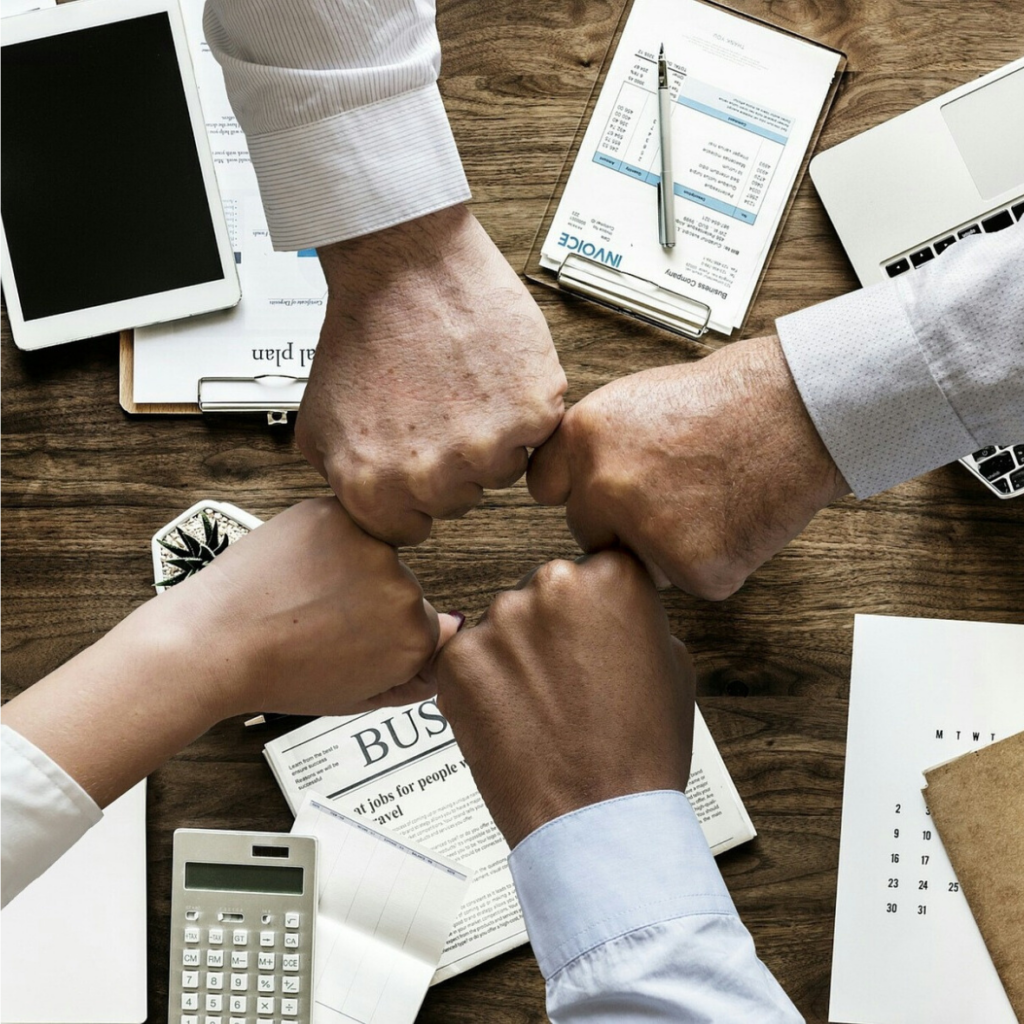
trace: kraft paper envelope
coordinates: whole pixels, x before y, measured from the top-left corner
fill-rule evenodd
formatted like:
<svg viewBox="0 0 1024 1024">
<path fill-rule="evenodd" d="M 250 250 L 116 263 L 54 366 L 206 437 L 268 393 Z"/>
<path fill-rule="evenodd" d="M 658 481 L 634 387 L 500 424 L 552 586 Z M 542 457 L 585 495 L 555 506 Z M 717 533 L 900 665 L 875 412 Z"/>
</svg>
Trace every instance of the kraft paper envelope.
<svg viewBox="0 0 1024 1024">
<path fill-rule="evenodd" d="M 1024 1020 L 1024 830 L 1024 731 L 926 771 L 925 800 L 1018 1020 Z"/>
</svg>

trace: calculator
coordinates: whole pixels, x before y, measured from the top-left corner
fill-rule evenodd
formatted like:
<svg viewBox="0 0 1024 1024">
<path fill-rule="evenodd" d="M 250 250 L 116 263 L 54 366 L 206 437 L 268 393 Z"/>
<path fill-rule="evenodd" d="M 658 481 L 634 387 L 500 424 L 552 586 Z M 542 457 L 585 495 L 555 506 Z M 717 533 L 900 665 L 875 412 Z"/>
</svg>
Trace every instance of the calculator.
<svg viewBox="0 0 1024 1024">
<path fill-rule="evenodd" d="M 275 833 L 181 829 L 174 832 L 168 1024 L 308 1024 L 312 1019 L 312 986 L 317 897 L 316 858 L 318 841 L 313 837 Z"/>
</svg>

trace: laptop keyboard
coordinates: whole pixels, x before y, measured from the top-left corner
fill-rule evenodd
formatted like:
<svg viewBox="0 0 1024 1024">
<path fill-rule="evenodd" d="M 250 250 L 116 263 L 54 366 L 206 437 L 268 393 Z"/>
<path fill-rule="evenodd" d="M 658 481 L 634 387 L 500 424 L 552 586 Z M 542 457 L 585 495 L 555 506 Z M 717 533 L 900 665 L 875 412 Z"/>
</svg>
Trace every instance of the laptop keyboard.
<svg viewBox="0 0 1024 1024">
<path fill-rule="evenodd" d="M 885 264 L 888 277 L 895 277 L 928 263 L 967 235 L 996 232 L 1024 220 L 1024 196 L 1002 209 L 993 211 L 976 221 L 961 226 L 936 237 L 929 242 Z M 1024 444 L 986 446 L 959 461 L 1000 498 L 1009 498 L 1024 495 Z"/>
</svg>

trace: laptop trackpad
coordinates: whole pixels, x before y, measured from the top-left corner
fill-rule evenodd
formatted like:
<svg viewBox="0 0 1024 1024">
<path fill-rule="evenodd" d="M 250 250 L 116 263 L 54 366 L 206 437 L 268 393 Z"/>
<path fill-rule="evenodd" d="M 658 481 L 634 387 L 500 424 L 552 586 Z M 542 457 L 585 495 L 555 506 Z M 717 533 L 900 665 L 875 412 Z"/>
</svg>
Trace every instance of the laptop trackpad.
<svg viewBox="0 0 1024 1024">
<path fill-rule="evenodd" d="M 1024 131 L 1020 130 L 1024 120 L 1024 68 L 1010 73 L 941 107 L 942 114 L 960 153 L 982 198 L 988 199 L 1024 184 Z"/>
</svg>

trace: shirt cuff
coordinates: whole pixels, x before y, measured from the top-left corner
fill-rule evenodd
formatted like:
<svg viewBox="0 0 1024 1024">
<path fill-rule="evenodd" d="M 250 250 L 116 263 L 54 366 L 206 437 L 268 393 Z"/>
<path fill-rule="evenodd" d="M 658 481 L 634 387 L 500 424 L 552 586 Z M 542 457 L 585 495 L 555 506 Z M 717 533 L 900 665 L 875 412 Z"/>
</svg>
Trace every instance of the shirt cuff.
<svg viewBox="0 0 1024 1024">
<path fill-rule="evenodd" d="M 509 862 L 533 948 L 546 981 L 586 952 L 635 930 L 680 917 L 711 914 L 736 915 L 736 911 L 685 794 L 677 791 L 658 791 L 631 795 L 595 804 L 551 821 L 529 835 L 512 852 Z"/>
<path fill-rule="evenodd" d="M 8 726 L 0 726 L 0 748 L 2 752 L 2 881 L 2 902 L 4 906 L 26 886 L 48 868 L 102 818 L 102 811 L 77 782 L 40 749 Z"/>
<path fill-rule="evenodd" d="M 438 88 L 432 85 L 343 112 L 322 120 L 269 133 L 248 135 L 248 144 L 275 250 L 313 248 L 378 231 L 469 200 L 470 192 Z"/>
<path fill-rule="evenodd" d="M 979 446 L 937 384 L 896 288 L 887 281 L 783 317 L 775 324 L 794 381 L 825 446 L 857 497 L 863 499 L 967 455 Z"/>
</svg>

